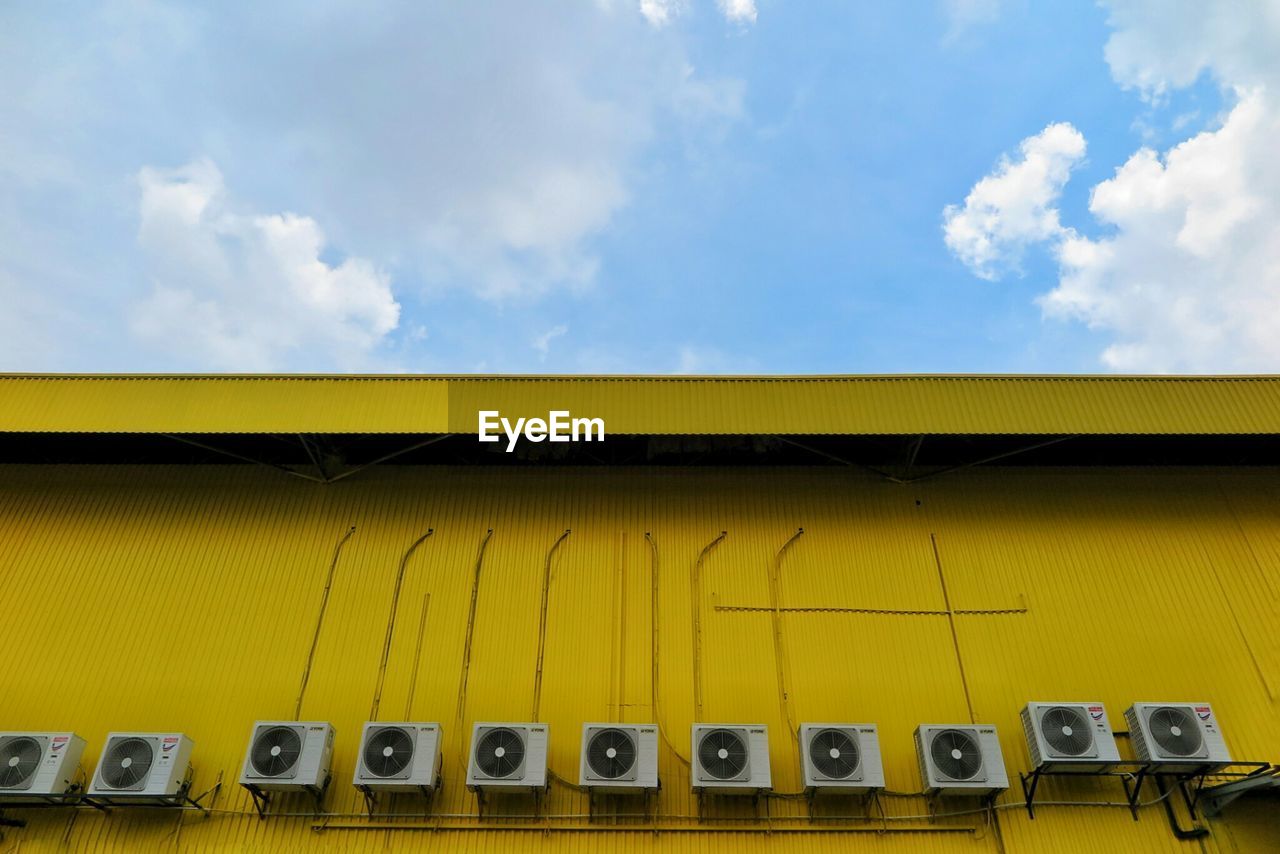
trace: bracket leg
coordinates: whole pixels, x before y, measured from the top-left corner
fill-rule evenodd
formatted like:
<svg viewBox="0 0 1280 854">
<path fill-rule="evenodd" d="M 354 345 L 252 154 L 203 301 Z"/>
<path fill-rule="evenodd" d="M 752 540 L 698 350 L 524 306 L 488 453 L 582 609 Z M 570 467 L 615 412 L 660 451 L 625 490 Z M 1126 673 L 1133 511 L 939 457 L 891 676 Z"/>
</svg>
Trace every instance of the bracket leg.
<svg viewBox="0 0 1280 854">
<path fill-rule="evenodd" d="M 323 812 L 323 801 L 328 788 L 332 780 L 332 774 L 328 773 L 320 786 L 311 790 L 315 803 L 315 812 L 317 816 Z"/>
<path fill-rule="evenodd" d="M 1035 816 L 1034 807 L 1034 800 L 1037 787 L 1040 780 L 1041 774 L 1039 768 L 1029 775 L 1023 774 L 1019 774 L 1027 811 L 1030 818 L 1034 820 Z"/>
<path fill-rule="evenodd" d="M 256 785 L 246 784 L 243 786 L 250 794 L 253 800 L 254 806 L 261 820 L 266 818 L 270 802 L 270 796 Z"/>
<path fill-rule="evenodd" d="M 367 814 L 370 819 L 374 818 L 378 800 L 377 795 L 372 789 L 367 786 L 360 786 L 359 788 L 363 797 Z"/>
<path fill-rule="evenodd" d="M 1126 794 L 1126 798 L 1128 802 L 1132 817 L 1135 822 L 1138 820 L 1138 811 L 1140 804 L 1140 794 L 1146 775 L 1146 770 L 1144 769 L 1138 772 L 1131 787 L 1128 777 L 1122 778 Z"/>
</svg>

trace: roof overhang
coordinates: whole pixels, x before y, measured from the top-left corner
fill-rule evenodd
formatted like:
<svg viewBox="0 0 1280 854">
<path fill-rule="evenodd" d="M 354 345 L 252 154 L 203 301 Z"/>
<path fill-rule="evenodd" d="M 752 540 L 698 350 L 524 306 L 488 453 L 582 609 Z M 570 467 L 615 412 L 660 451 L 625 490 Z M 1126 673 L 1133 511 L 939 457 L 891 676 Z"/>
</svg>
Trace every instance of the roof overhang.
<svg viewBox="0 0 1280 854">
<path fill-rule="evenodd" d="M 0 374 L 0 433 L 305 434 L 476 434 L 479 411 L 494 410 L 508 417 L 545 417 L 550 410 L 566 410 L 577 416 L 605 419 L 608 435 L 671 436 L 1164 435 L 1169 436 L 1280 435 L 1280 376 L 997 376 L 951 375 L 758 377 L 287 375 L 90 375 Z"/>
</svg>

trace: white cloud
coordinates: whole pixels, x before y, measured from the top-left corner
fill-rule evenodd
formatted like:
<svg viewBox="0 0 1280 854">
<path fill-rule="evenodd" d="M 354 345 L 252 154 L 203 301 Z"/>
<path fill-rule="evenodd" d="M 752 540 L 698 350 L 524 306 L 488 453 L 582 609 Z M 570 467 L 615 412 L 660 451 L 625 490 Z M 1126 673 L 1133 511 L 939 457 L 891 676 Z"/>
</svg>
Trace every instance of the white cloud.
<svg viewBox="0 0 1280 854">
<path fill-rule="evenodd" d="M 1158 98 L 1171 90 L 1188 86 L 1203 73 L 1209 72 L 1230 86 L 1268 85 L 1273 90 L 1280 85 L 1280 3 L 1270 0 L 1106 0 L 1113 31 L 1104 52 L 1114 78 L 1124 86 L 1138 88 L 1149 97 Z"/>
<path fill-rule="evenodd" d="M 1280 139 L 1280 111 L 1258 90 L 1245 94 L 1219 129 L 1203 132 L 1173 148 L 1163 157 L 1148 148 L 1136 152 L 1112 177 L 1094 188 L 1089 209 L 1100 222 L 1114 229 L 1114 235 L 1094 240 L 1070 233 L 1057 250 L 1062 272 L 1059 285 L 1041 300 L 1050 315 L 1079 319 L 1112 334 L 1114 341 L 1101 356 L 1110 368 L 1128 371 L 1200 371 L 1239 372 L 1280 370 L 1280 337 L 1275 332 L 1280 313 L 1280 165 L 1275 156 L 1276 139 Z"/>
<path fill-rule="evenodd" d="M 1022 141 L 1020 159 L 1002 158 L 992 173 L 978 182 L 971 190 L 962 206 L 951 205 L 944 210 L 944 238 L 947 245 L 977 276 L 994 280 L 1004 271 L 1016 267 L 1025 248 L 1030 244 L 1057 237 L 1062 230 L 1056 203 L 1073 167 L 1083 159 L 1086 149 L 1084 137 L 1069 123 L 1049 125 L 1040 133 Z"/>
<path fill-rule="evenodd" d="M 544 361 L 549 353 L 551 343 L 554 339 L 565 335 L 568 331 L 568 325 L 560 324 L 534 338 L 531 343 L 533 348 L 539 355 L 540 360 Z"/>
<path fill-rule="evenodd" d="M 180 361 L 222 370 L 267 370 L 314 362 L 319 354 L 347 366 L 359 365 L 398 324 L 400 308 L 392 294 L 387 276 L 364 259 L 348 258 L 335 265 L 320 259 L 326 242 L 319 225 L 311 218 L 294 214 L 258 214 L 235 211 L 219 171 L 211 161 L 203 160 L 175 170 L 143 169 L 139 175 L 140 217 L 138 236 L 155 287 L 136 307 L 132 325 L 138 337 Z"/>
<path fill-rule="evenodd" d="M 717 4 L 721 12 L 729 22 L 746 25 L 756 23 L 758 15 L 755 0 L 717 0 Z"/>
<path fill-rule="evenodd" d="M 495 303 L 533 300 L 558 291 L 592 288 L 599 265 L 596 244 L 651 173 L 650 153 L 683 150 L 688 157 L 712 146 L 741 112 L 741 82 L 690 70 L 686 41 L 654 34 L 632 0 L 539 4 L 524 2 L 374 4 L 280 0 L 268 12 L 240 4 L 119 3 L 5 8 L 0 36 L 0 275 L 34 307 L 38 291 L 73 318 L 50 328 L 59 355 L 31 347 L 26 367 L 155 369 L 172 365 L 155 354 L 164 323 L 135 320 L 135 305 L 173 314 L 175 293 L 191 291 L 190 312 L 208 312 L 205 280 L 187 289 L 178 274 L 159 276 L 156 243 L 145 252 L 134 240 L 137 171 L 146 164 L 179 164 L 206 152 L 232 180 L 235 197 L 251 212 L 298 211 L 307 217 L 279 217 L 280 235 L 230 206 L 225 212 L 242 219 L 231 241 L 240 247 L 299 245 L 304 256 L 316 222 L 342 250 L 395 268 L 406 305 L 457 303 L 476 296 Z M 346 320 L 329 329 L 344 345 L 313 354 L 312 369 L 339 368 L 378 348 L 377 322 L 348 305 Z M 255 357 L 220 353 L 218 364 L 291 359 L 287 343 L 268 353 L 240 341 L 247 326 L 224 300 L 209 321 L 212 337 Z M 372 272 L 332 264 L 335 281 Z M 52 323 L 49 311 L 30 311 L 30 323 Z M 149 349 L 140 348 L 130 330 L 147 330 Z M 163 278 L 163 294 L 151 295 L 150 277 Z M 200 223 L 207 232 L 229 226 L 219 220 Z M 64 334 L 69 327 L 89 329 L 84 338 Z"/>
<path fill-rule="evenodd" d="M 944 11 L 948 21 L 948 29 L 945 39 L 952 40 L 958 38 L 976 27 L 994 21 L 999 15 L 1002 0 L 943 0 Z"/>
<path fill-rule="evenodd" d="M 1147 147 L 1135 152 L 1109 179 L 1092 188 L 1089 209 L 1103 233 L 1093 238 L 1058 222 L 1051 198 L 1041 217 L 1023 217 L 1010 240 L 1006 203 L 970 204 L 990 178 L 978 183 L 962 211 L 949 207 L 947 243 L 978 274 L 990 278 L 1002 272 L 999 263 L 1031 242 L 1045 242 L 1059 263 L 1059 284 L 1038 300 L 1048 316 L 1080 320 L 1111 338 L 1099 357 L 1111 369 L 1136 372 L 1280 372 L 1280 202 L 1280 159 L 1275 155 L 1280 134 L 1280 3 L 1231 3 L 1224 0 L 1111 0 L 1108 4 L 1113 31 L 1104 52 L 1116 81 L 1157 102 L 1208 74 L 1221 85 L 1227 108 L 1221 121 L 1161 154 Z"/>
<path fill-rule="evenodd" d="M 639 5 L 640 12 L 650 25 L 659 28 L 666 26 L 685 11 L 686 5 L 685 0 L 640 0 Z"/>
</svg>

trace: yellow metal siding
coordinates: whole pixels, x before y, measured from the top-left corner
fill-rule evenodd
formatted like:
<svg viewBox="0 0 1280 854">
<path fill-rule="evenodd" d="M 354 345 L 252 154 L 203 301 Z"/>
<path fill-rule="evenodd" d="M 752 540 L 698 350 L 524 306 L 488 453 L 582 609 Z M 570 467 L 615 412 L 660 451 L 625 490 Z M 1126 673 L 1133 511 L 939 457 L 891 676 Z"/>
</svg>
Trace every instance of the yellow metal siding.
<svg viewBox="0 0 1280 854">
<path fill-rule="evenodd" d="M 544 417 L 552 408 L 604 419 L 612 434 L 1251 434 L 1280 433 L 1280 377 L 969 377 L 641 378 L 233 376 L 191 377 L 0 375 L 0 431 L 204 433 L 476 433 L 478 410 L 495 409 L 510 417 Z"/>
<path fill-rule="evenodd" d="M 255 467 L 4 466 L 0 480 L 0 596 L 5 616 L 0 729 L 73 729 L 89 740 L 84 766 L 92 771 L 108 729 L 185 730 L 195 741 L 196 791 L 225 781 L 213 817 L 156 810 L 22 811 L 30 827 L 5 830 L 3 850 L 391 850 L 410 846 L 441 850 L 681 850 L 1184 851 L 1155 806 L 1133 821 L 1123 807 L 1044 807 L 1031 822 L 1012 791 L 1001 799 L 995 827 L 981 813 L 928 820 L 920 797 L 885 797 L 886 822 L 810 823 L 801 800 L 770 799 L 770 822 L 754 820 L 746 804 L 722 804 L 699 826 L 684 764 L 694 712 L 693 607 L 701 614 L 704 720 L 767 723 L 775 788 L 786 794 L 800 788 L 797 748 L 787 719 L 878 722 L 889 789 L 907 794 L 920 788 L 911 734 L 917 723 L 976 720 L 997 724 L 1012 785 L 1028 763 L 1017 713 L 1028 699 L 1101 699 L 1118 729 L 1129 701 L 1211 700 L 1237 758 L 1278 760 L 1280 493 L 1276 471 L 984 470 L 902 487 L 848 469 L 501 469 L 385 468 L 323 488 Z M 515 798 L 496 807 L 511 816 L 481 824 L 462 782 L 472 721 L 528 719 L 533 712 L 539 609 L 549 549 L 568 530 L 551 563 L 541 715 L 551 726 L 550 769 L 575 783 L 582 721 L 660 721 L 676 750 L 663 749 L 656 835 L 636 818 L 604 815 L 588 826 L 585 795 L 556 783 L 540 820 L 523 817 L 529 803 Z M 337 566 L 300 716 L 333 721 L 338 732 L 328 816 L 257 817 L 236 781 L 253 720 L 292 717 L 335 547 L 354 524 Z M 444 789 L 430 806 L 405 795 L 391 807 L 414 816 L 369 823 L 351 781 L 360 728 L 370 712 L 396 576 L 407 548 L 432 528 L 407 563 L 378 718 L 440 721 L 445 733 Z M 1215 822 L 1204 851 L 1255 851 L 1280 846 L 1280 827 L 1273 816 L 1246 803 Z M 1117 782 L 1045 781 L 1044 800 L 1122 800 Z M 478 554 L 489 530 L 481 568 L 465 705 L 458 717 L 468 613 Z M 653 553 L 645 533 L 656 543 L 660 650 L 655 712 L 651 655 Z M 699 602 L 690 598 L 696 556 L 724 532 L 701 566 Z M 306 812 L 306 800 L 286 799 L 278 809 Z M 790 703 L 779 697 L 778 649 Z"/>
</svg>

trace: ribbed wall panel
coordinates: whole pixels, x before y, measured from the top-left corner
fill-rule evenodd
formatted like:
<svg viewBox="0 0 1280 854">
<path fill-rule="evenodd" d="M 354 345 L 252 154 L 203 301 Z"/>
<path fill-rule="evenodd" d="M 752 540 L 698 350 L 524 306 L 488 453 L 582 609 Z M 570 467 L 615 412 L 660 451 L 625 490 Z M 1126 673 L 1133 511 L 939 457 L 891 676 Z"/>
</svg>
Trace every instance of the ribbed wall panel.
<svg viewBox="0 0 1280 854">
<path fill-rule="evenodd" d="M 788 795 L 801 787 L 793 725 L 810 720 L 878 722 L 889 789 L 906 794 L 921 788 L 910 732 L 919 722 L 978 721 L 997 724 L 1011 780 L 1028 764 L 1017 713 L 1028 699 L 1103 699 L 1114 723 L 1133 700 L 1212 701 L 1236 758 L 1276 760 L 1280 562 L 1280 491 L 1275 470 L 974 470 L 902 487 L 850 469 L 375 469 L 325 488 L 256 467 L 5 466 L 0 479 L 0 597 L 6 613 L 0 729 L 73 729 L 89 740 L 85 767 L 92 769 L 108 730 L 183 730 L 195 740 L 196 791 L 225 784 L 211 818 L 162 810 L 68 811 L 17 811 L 31 826 L 5 830 L 5 845 L 27 850 L 477 850 L 797 850 L 1076 851 L 1082 849 L 1183 851 L 1157 806 L 1133 822 L 1126 808 L 1045 806 L 1031 822 L 1012 791 L 1000 800 L 997 829 L 982 815 L 945 816 L 930 824 L 918 796 L 885 797 L 886 834 L 878 822 L 810 823 L 803 800 L 770 798 L 765 822 L 744 801 L 715 804 L 699 826 L 686 764 L 694 706 L 694 608 L 700 617 L 703 720 L 768 724 L 775 790 Z M 540 602 L 550 554 L 540 718 L 551 725 L 550 769 L 575 784 L 583 720 L 659 721 L 675 749 L 661 748 L 657 835 L 631 816 L 638 803 L 603 804 L 591 825 L 585 795 L 558 781 L 536 821 L 520 797 L 498 801 L 485 825 L 462 784 L 472 721 L 529 719 L 534 713 Z M 335 778 L 322 820 L 304 814 L 258 820 L 236 780 L 253 720 L 293 717 L 334 549 L 353 525 L 337 564 L 300 716 L 336 724 Z M 436 720 L 444 727 L 444 788 L 431 804 L 401 795 L 388 808 L 421 816 L 369 821 L 351 781 L 361 725 L 370 714 L 398 569 L 412 543 L 431 529 L 406 564 L 378 718 Z M 1245 802 L 1214 823 L 1208 850 L 1252 851 L 1280 845 L 1275 816 Z M 1116 781 L 1043 781 L 1041 799 L 1121 801 Z M 458 719 L 461 670 L 477 556 L 491 528 L 480 571 L 465 703 Z M 652 705 L 652 551 L 645 533 L 657 544 L 659 709 Z M 724 531 L 701 567 L 699 602 L 689 595 L 695 558 Z M 276 809 L 306 812 L 306 799 L 284 799 Z"/>
<path fill-rule="evenodd" d="M 0 376 L 0 431 L 168 433 L 477 433 L 479 410 L 497 410 L 507 417 L 546 417 L 550 410 L 570 410 L 575 416 L 604 418 L 609 434 L 626 434 L 1280 434 L 1280 377 L 1025 377 L 1009 376 L 669 377 L 153 376 Z"/>
</svg>

